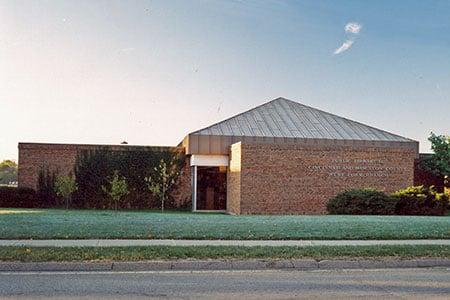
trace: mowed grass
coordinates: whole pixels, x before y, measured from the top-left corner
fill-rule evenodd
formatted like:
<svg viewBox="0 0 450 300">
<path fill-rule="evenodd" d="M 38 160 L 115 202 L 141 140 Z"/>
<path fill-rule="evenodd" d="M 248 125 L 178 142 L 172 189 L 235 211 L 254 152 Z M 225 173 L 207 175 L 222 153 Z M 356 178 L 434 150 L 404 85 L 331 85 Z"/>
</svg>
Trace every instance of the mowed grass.
<svg viewBox="0 0 450 300">
<path fill-rule="evenodd" d="M 184 212 L 128 211 L 82 210 L 34 209 L 0 209 L 0 239 L 246 239 L 250 240 L 265 239 L 335 239 L 339 240 L 356 239 L 443 239 L 450 238 L 450 217 L 406 216 L 333 216 L 329 215 L 319 216 L 235 216 L 223 214 L 211 214 Z"/>
<path fill-rule="evenodd" d="M 450 258 L 450 246 L 424 245 L 411 246 L 391 245 L 389 246 L 319 246 L 297 247 L 246 247 L 224 246 L 191 246 L 187 247 L 167 246 L 141 247 L 66 247 L 62 248 L 52 247 L 0 247 L 0 261 L 42 262 L 47 261 L 136 261 L 182 259 L 299 259 L 306 258 L 319 260 L 326 259 L 341 259 L 348 258 L 352 259 L 365 258 L 385 258 L 400 259 L 423 258 Z"/>
</svg>

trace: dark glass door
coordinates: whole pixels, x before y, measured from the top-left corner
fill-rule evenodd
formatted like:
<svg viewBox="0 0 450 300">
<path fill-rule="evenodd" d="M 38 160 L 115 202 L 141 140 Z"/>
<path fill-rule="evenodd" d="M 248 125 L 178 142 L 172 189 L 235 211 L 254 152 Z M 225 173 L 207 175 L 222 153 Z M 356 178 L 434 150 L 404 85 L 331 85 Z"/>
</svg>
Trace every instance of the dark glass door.
<svg viewBox="0 0 450 300">
<path fill-rule="evenodd" d="M 197 166 L 197 210 L 226 210 L 226 174 L 227 170 L 226 167 L 207 167 Z"/>
</svg>

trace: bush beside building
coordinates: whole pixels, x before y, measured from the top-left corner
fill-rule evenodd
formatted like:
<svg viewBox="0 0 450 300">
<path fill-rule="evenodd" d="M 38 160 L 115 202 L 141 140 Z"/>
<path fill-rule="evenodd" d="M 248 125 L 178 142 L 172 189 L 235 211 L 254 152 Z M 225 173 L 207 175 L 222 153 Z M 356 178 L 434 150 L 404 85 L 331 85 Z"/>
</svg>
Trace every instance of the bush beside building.
<svg viewBox="0 0 450 300">
<path fill-rule="evenodd" d="M 386 194 L 382 192 L 368 189 L 356 189 L 343 192 L 330 199 L 327 205 L 327 211 L 331 214 L 362 215 L 436 215 L 440 216 L 446 214 L 449 206 L 449 195 L 445 193 L 438 193 L 433 187 L 417 186 L 413 186 L 398 191 L 390 195 Z"/>
</svg>

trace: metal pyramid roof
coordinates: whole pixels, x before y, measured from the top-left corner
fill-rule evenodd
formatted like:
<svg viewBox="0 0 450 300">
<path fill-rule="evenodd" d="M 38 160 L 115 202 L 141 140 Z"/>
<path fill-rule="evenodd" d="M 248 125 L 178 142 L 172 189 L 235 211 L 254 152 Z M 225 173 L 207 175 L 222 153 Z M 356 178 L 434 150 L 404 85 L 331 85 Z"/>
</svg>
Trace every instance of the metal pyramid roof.
<svg viewBox="0 0 450 300">
<path fill-rule="evenodd" d="M 220 122 L 190 134 L 192 135 L 241 136 L 264 137 L 299 138 L 326 139 L 351 140 L 412 142 L 413 140 L 394 134 L 314 108 L 283 98 L 278 98 Z"/>
</svg>

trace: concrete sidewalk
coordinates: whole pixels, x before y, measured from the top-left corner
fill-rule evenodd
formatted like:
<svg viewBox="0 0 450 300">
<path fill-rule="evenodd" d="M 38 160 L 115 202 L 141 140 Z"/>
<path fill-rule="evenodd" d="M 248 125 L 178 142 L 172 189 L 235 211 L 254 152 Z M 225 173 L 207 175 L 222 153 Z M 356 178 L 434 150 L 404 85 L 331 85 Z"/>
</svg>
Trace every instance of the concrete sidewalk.
<svg viewBox="0 0 450 300">
<path fill-rule="evenodd" d="M 0 240 L 0 246 L 16 246 L 39 247 L 115 247 L 138 246 L 244 246 L 248 247 L 255 246 L 295 246 L 299 247 L 314 246 L 363 246 L 386 245 L 445 245 L 450 246 L 450 240 L 441 240 L 437 239 L 433 240 L 135 240 L 127 239 L 120 240 L 106 239 L 104 240 L 94 239 L 88 240 Z"/>
</svg>

